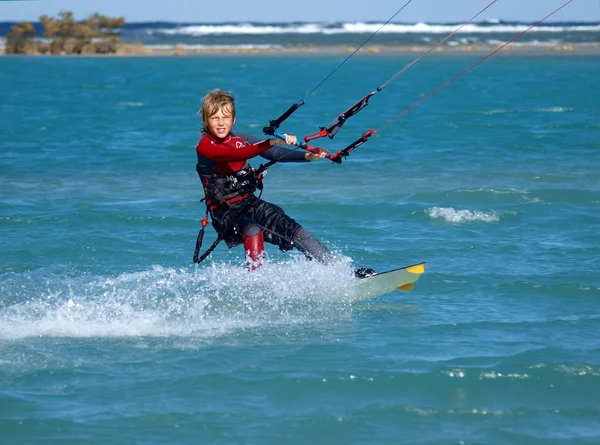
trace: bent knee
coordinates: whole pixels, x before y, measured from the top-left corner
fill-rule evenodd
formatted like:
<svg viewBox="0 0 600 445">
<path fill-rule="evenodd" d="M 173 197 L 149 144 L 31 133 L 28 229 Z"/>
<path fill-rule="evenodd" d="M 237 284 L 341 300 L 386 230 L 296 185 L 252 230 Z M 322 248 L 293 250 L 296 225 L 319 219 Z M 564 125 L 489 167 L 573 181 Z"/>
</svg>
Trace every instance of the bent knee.
<svg viewBox="0 0 600 445">
<path fill-rule="evenodd" d="M 258 235 L 261 231 L 261 229 L 259 225 L 255 224 L 251 224 L 245 228 L 244 233 L 245 236 L 253 236 Z"/>
</svg>

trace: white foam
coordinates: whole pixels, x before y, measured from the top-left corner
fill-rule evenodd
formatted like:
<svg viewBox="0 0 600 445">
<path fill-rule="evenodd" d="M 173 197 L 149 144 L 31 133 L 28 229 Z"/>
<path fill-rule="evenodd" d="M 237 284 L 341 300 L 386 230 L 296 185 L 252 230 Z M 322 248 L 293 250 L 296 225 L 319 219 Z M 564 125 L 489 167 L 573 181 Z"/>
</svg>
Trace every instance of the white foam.
<svg viewBox="0 0 600 445">
<path fill-rule="evenodd" d="M 282 34 L 314 34 L 323 32 L 323 27 L 319 24 L 306 24 L 295 26 L 261 25 L 241 23 L 242 24 L 204 25 L 196 25 L 184 26 L 173 29 L 168 28 L 164 29 L 150 30 L 151 34 L 156 33 L 170 35 L 187 35 L 192 36 L 215 35 L 259 35 Z"/>
<path fill-rule="evenodd" d="M 474 210 L 458 210 L 451 207 L 434 207 L 427 210 L 427 214 L 432 218 L 437 219 L 442 219 L 449 223 L 481 222 L 491 223 L 492 222 L 499 222 L 499 217 L 498 213 L 494 211 L 490 212 L 485 212 Z"/>
<path fill-rule="evenodd" d="M 554 113 L 560 113 L 572 111 L 572 108 L 564 107 L 560 107 L 556 106 L 558 107 L 554 107 L 544 108 L 536 111 Z"/>
<path fill-rule="evenodd" d="M 457 30 L 462 24 L 429 24 L 421 22 L 411 24 L 389 23 L 384 26 L 383 22 L 372 23 L 360 22 L 330 23 L 307 23 L 283 25 L 275 24 L 258 24 L 246 23 L 224 24 L 203 24 L 183 26 L 175 28 L 165 28 L 146 31 L 150 34 L 183 35 L 193 36 L 216 35 L 261 35 L 284 34 L 321 34 L 325 35 L 346 34 L 372 34 L 376 32 L 383 34 L 448 34 Z M 531 25 L 527 24 L 508 24 L 498 23 L 490 24 L 489 20 L 487 25 L 473 23 L 462 26 L 458 33 L 467 34 L 520 33 L 528 30 Z M 534 27 L 527 32 L 547 33 L 566 32 L 593 32 L 600 31 L 600 25 L 591 24 L 589 25 L 547 25 Z"/>
<path fill-rule="evenodd" d="M 144 103 L 140 102 L 136 102 L 124 101 L 126 102 L 121 102 L 117 103 L 117 106 L 130 107 L 140 107 L 144 106 Z"/>
<path fill-rule="evenodd" d="M 62 275 L 48 277 L 35 277 L 15 276 L 8 280 L 0 279 L 0 289 L 4 303 L 0 308 L 0 340 L 33 337 L 89 337 L 188 336 L 211 338 L 229 334 L 234 331 L 282 324 L 291 325 L 313 323 L 350 314 L 352 302 L 356 299 L 355 282 L 349 264 L 343 261 L 331 266 L 326 266 L 292 255 L 290 260 L 284 263 L 267 262 L 259 269 L 249 274 L 245 266 L 222 263 L 212 263 L 194 270 L 167 269 L 157 266 L 147 271 L 123 274 L 112 277 L 66 277 Z"/>
</svg>

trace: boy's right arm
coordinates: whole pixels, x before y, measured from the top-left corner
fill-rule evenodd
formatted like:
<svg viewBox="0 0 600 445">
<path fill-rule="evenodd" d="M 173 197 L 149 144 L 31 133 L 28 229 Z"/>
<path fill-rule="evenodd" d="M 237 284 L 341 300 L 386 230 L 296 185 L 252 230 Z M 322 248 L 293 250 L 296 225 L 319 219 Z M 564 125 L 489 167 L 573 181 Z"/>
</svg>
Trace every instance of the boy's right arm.
<svg viewBox="0 0 600 445">
<path fill-rule="evenodd" d="M 215 162 L 227 162 L 244 161 L 258 155 L 271 148 L 271 139 L 264 140 L 255 144 L 246 146 L 238 147 L 233 142 L 225 143 L 218 143 L 205 136 L 203 136 L 196 148 L 197 154 Z"/>
</svg>

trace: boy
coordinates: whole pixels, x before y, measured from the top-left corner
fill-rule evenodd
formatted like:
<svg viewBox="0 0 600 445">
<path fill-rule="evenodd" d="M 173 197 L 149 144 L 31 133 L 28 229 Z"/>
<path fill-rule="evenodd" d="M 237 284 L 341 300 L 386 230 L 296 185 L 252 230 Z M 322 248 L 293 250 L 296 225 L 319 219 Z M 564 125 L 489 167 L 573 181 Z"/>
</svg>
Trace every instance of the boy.
<svg viewBox="0 0 600 445">
<path fill-rule="evenodd" d="M 286 134 L 286 141 L 276 138 L 261 140 L 248 134 L 231 131 L 236 120 L 234 98 L 225 91 L 217 89 L 205 96 L 199 113 L 202 117 L 204 134 L 196 148 L 198 161 L 196 168 L 204 188 L 207 209 L 211 213 L 213 226 L 230 248 L 242 243 L 253 267 L 258 267 L 264 251 L 264 240 L 278 246 L 283 252 L 296 247 L 308 257 L 325 263 L 333 259 L 333 254 L 293 219 L 286 215 L 280 207 L 262 200 L 254 194 L 255 190 L 263 187 L 253 168 L 246 161 L 258 155 L 267 159 L 282 162 L 299 162 L 316 161 L 327 155 L 328 151 L 319 147 L 319 153 L 301 152 L 284 148 L 275 144 L 285 144 L 294 145 L 298 139 L 294 136 Z"/>
</svg>

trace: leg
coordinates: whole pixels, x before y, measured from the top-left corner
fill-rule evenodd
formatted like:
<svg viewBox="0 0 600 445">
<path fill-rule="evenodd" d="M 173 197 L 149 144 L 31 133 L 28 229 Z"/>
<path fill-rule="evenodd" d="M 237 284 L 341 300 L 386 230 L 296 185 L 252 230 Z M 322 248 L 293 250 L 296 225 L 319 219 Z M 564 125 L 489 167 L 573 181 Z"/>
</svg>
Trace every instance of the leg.
<svg viewBox="0 0 600 445">
<path fill-rule="evenodd" d="M 255 270 L 261 266 L 261 262 L 264 258 L 264 242 L 263 233 L 259 226 L 255 224 L 251 224 L 245 228 L 243 235 L 245 254 L 246 252 L 247 264 L 249 270 Z"/>
<path fill-rule="evenodd" d="M 296 247 L 308 257 L 316 260 L 322 263 L 327 263 L 335 261 L 333 254 L 298 223 L 286 214 L 279 206 L 258 199 L 257 204 L 251 207 L 250 218 L 264 230 L 264 240 L 270 243 L 278 245 L 281 251 L 286 251 Z"/>
<path fill-rule="evenodd" d="M 334 257 L 332 253 L 309 233 L 305 228 L 300 227 L 293 240 L 293 245 L 308 257 L 308 258 L 313 259 L 313 258 L 322 263 L 328 263 L 333 261 Z"/>
<path fill-rule="evenodd" d="M 260 227 L 250 216 L 246 214 L 244 206 L 240 205 L 226 208 L 218 209 L 212 212 L 213 225 L 218 233 L 222 233 L 229 249 L 243 243 L 248 270 L 254 270 L 261 266 L 261 262 L 264 258 L 264 240 L 263 233 Z"/>
</svg>

